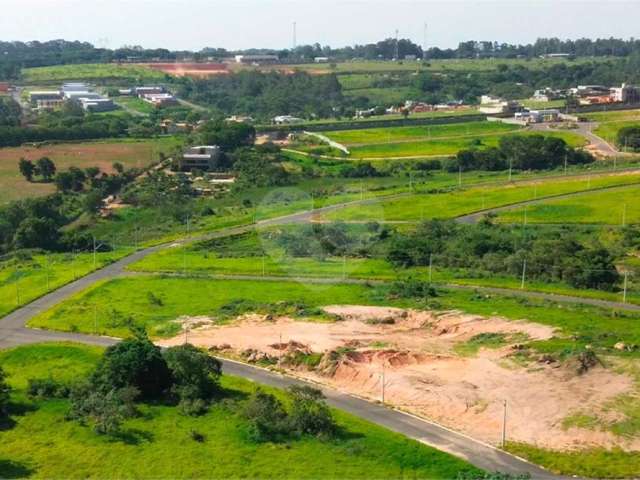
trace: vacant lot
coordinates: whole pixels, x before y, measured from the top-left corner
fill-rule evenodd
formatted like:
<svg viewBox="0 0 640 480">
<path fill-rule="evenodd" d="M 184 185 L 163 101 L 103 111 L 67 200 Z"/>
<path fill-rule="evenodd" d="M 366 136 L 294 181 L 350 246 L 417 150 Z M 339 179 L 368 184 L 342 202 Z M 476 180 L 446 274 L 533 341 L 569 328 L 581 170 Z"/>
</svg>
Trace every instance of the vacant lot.
<svg viewBox="0 0 640 480">
<path fill-rule="evenodd" d="M 421 157 L 455 155 L 458 151 L 474 147 L 479 148 L 497 146 L 501 137 L 508 134 L 512 134 L 513 128 L 503 128 L 502 133 L 494 133 L 474 134 L 471 130 L 461 129 L 457 124 L 458 129 L 452 128 L 450 137 L 443 136 L 432 140 L 412 141 L 394 141 L 388 137 L 387 143 L 385 143 L 383 132 L 378 132 L 373 135 L 378 139 L 374 143 L 358 145 L 349 149 L 351 158 L 364 158 L 369 159 L 384 158 Z M 571 146 L 576 147 L 583 146 L 586 142 L 585 138 L 572 132 L 547 132 L 543 135 L 561 138 Z M 530 132 L 515 133 L 521 135 L 530 135 Z M 480 129 L 485 127 L 474 127 Z"/>
<path fill-rule="evenodd" d="M 77 64 L 75 65 L 61 65 L 23 69 L 22 73 L 24 82 L 30 84 L 44 84 L 69 80 L 99 80 L 120 79 L 133 81 L 156 80 L 161 80 L 166 77 L 163 72 L 154 70 L 144 66 L 134 65 L 104 64 Z"/>
<path fill-rule="evenodd" d="M 633 224 L 640 223 L 640 186 L 636 185 L 617 189 L 582 194 L 571 198 L 553 200 L 552 199 L 526 207 L 526 223 L 534 223 L 567 224 L 576 223 L 612 225 Z M 525 208 L 518 208 L 500 214 L 499 221 L 521 223 L 525 221 Z"/>
<path fill-rule="evenodd" d="M 508 132 L 519 130 L 519 126 L 496 122 L 471 122 L 443 125 L 377 128 L 326 132 L 325 135 L 337 142 L 347 146 L 362 144 L 378 144 L 393 143 L 401 141 L 419 140 L 423 141 L 432 139 L 478 135 Z"/>
<path fill-rule="evenodd" d="M 3 431 L 0 449 L 0 477 L 5 478 L 180 478 L 382 478 L 454 478 L 463 471 L 479 475 L 479 471 L 463 461 L 341 412 L 333 412 L 344 434 L 330 441 L 307 437 L 283 443 L 256 443 L 248 436 L 248 424 L 239 414 L 244 405 L 244 399 L 258 386 L 236 377 L 222 376 L 225 400 L 213 405 L 205 416 L 191 417 L 180 414 L 175 406 L 140 404 L 140 415 L 124 422 L 122 435 L 113 437 L 96 435 L 89 427 L 64 419 L 69 407 L 67 400 L 29 400 L 25 391 L 28 378 L 50 378 L 67 383 L 78 381 L 92 370 L 100 358 L 101 350 L 72 344 L 41 344 L 0 352 L 0 364 L 6 371 L 15 390 L 12 396 L 17 412 L 12 416 L 16 424 Z M 202 441 L 193 440 L 193 431 L 203 435 Z M 282 396 L 282 392 L 265 387 L 269 392 Z"/>
<path fill-rule="evenodd" d="M 382 199 L 377 205 L 363 205 L 355 207 L 349 207 L 323 215 L 320 219 L 351 221 L 415 221 L 434 218 L 450 218 L 491 208 L 534 199 L 545 196 L 556 195 L 589 190 L 595 188 L 634 184 L 640 182 L 640 174 L 636 172 L 625 174 L 608 174 L 567 178 L 552 178 L 545 180 L 519 182 L 507 185 L 478 187 L 471 187 L 463 191 L 418 194 L 392 199 Z"/>
<path fill-rule="evenodd" d="M 144 167 L 157 159 L 159 152 L 170 148 L 175 140 L 168 138 L 155 140 L 137 141 L 110 141 L 46 145 L 38 147 L 28 146 L 5 148 L 0 149 L 0 203 L 22 198 L 46 195 L 54 191 L 54 186 L 50 184 L 26 181 L 19 172 L 18 167 L 19 159 L 23 157 L 34 161 L 42 157 L 47 156 L 53 160 L 59 171 L 64 170 L 72 166 L 83 168 L 96 166 L 106 172 L 111 172 L 113 163 L 118 162 L 129 168 L 134 167 Z"/>
</svg>

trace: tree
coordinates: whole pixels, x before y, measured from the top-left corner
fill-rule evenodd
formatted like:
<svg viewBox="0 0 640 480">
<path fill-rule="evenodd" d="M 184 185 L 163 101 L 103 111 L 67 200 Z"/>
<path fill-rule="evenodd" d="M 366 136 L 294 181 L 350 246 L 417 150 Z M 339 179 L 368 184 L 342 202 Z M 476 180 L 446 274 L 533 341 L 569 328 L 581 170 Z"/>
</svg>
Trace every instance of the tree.
<svg viewBox="0 0 640 480">
<path fill-rule="evenodd" d="M 45 218 L 30 216 L 23 220 L 19 225 L 14 234 L 13 242 L 16 249 L 20 249 L 39 248 L 51 250 L 57 247 L 59 236 L 58 228 L 55 222 L 50 218 Z"/>
<path fill-rule="evenodd" d="M 321 391 L 309 386 L 294 386 L 288 388 L 288 393 L 291 399 L 292 405 L 290 413 L 290 422 L 291 426 L 298 434 L 303 435 L 307 434 L 314 435 L 330 435 L 334 433 L 336 429 L 336 425 L 329 408 L 324 400 L 324 396 Z"/>
<path fill-rule="evenodd" d="M 86 212 L 90 214 L 94 214 L 98 212 L 102 208 L 103 204 L 103 195 L 100 190 L 94 189 L 86 194 L 83 200 L 83 207 Z"/>
<path fill-rule="evenodd" d="M 96 433 L 111 435 L 118 433 L 123 420 L 134 415 L 136 411 L 133 401 L 138 394 L 137 390 L 131 387 L 119 389 L 111 389 L 105 392 L 96 390 L 91 383 L 82 383 L 71 390 L 70 399 L 71 407 L 67 417 L 85 423 L 91 424 Z"/>
<path fill-rule="evenodd" d="M 8 407 L 9 407 L 10 394 L 11 388 L 8 384 L 6 380 L 6 374 L 0 366 L 0 420 L 5 419 L 8 415 L 9 411 Z"/>
<path fill-rule="evenodd" d="M 635 151 L 640 150 L 640 127 L 636 126 L 630 126 L 622 128 L 618 131 L 616 141 L 619 147 L 630 148 Z"/>
<path fill-rule="evenodd" d="M 124 171 L 124 167 L 122 163 L 118 162 L 114 162 L 112 166 L 115 171 L 119 174 L 122 174 Z"/>
<path fill-rule="evenodd" d="M 107 349 L 91 377 L 91 382 L 95 388 L 103 393 L 129 387 L 136 388 L 142 399 L 160 399 L 172 386 L 174 382 L 172 374 L 159 348 L 150 341 L 144 331 L 136 329 L 134 338 L 127 339 Z"/>
<path fill-rule="evenodd" d="M 243 412 L 244 417 L 249 421 L 250 427 L 250 436 L 256 441 L 274 441 L 286 435 L 290 432 L 287 413 L 282 403 L 275 396 L 258 389 L 252 395 L 246 405 Z"/>
<path fill-rule="evenodd" d="M 31 182 L 35 173 L 35 167 L 32 161 L 28 160 L 22 157 L 19 161 L 19 168 L 20 172 L 28 182 Z"/>
<path fill-rule="evenodd" d="M 56 172 L 56 167 L 53 161 L 47 157 L 42 157 L 38 159 L 36 164 L 37 172 L 42 176 L 44 181 L 49 182 L 54 176 Z"/>
<path fill-rule="evenodd" d="M 163 354 L 173 377 L 174 383 L 171 390 L 180 400 L 181 405 L 187 413 L 200 413 L 200 409 L 192 407 L 200 405 L 206 405 L 218 390 L 222 367 L 218 360 L 190 344 L 170 348 Z"/>
</svg>

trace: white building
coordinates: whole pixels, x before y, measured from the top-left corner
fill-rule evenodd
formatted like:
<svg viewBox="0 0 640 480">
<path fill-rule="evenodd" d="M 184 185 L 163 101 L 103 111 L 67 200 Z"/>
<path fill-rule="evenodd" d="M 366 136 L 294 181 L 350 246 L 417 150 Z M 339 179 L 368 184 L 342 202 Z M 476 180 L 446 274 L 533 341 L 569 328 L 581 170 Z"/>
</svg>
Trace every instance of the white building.
<svg viewBox="0 0 640 480">
<path fill-rule="evenodd" d="M 236 63 L 245 64 L 270 64 L 279 63 L 279 57 L 276 55 L 236 55 L 235 58 Z"/>
<path fill-rule="evenodd" d="M 273 123 L 277 125 L 295 124 L 304 122 L 304 120 L 290 115 L 281 115 L 273 118 Z"/>
</svg>

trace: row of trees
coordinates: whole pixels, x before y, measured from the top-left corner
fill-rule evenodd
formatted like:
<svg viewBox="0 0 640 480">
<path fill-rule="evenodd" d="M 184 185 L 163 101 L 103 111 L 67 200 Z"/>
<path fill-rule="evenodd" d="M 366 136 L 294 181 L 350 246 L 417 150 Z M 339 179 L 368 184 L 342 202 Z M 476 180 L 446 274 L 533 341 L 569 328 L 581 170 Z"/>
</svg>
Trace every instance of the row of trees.
<svg viewBox="0 0 640 480">
<path fill-rule="evenodd" d="M 56 172 L 56 167 L 54 162 L 49 158 L 45 156 L 40 158 L 34 163 L 33 161 L 23 158 L 19 159 L 19 170 L 20 172 L 28 182 L 32 182 L 35 176 L 40 176 L 44 182 L 50 182 L 53 178 Z"/>
<path fill-rule="evenodd" d="M 570 147 L 563 139 L 541 135 L 507 135 L 501 137 L 498 146 L 484 149 L 474 148 L 459 151 L 454 159 L 445 162 L 445 167 L 449 172 L 477 170 L 499 171 L 511 168 L 518 170 L 541 170 L 557 168 L 563 165 L 575 165 L 592 163 L 595 159 L 590 153 Z"/>
<path fill-rule="evenodd" d="M 614 263 L 614 255 L 598 242 L 582 242 L 575 233 L 568 231 L 552 232 L 536 229 L 525 235 L 509 226 L 499 226 L 486 222 L 475 225 L 459 225 L 452 221 L 433 220 L 423 223 L 414 233 L 396 233 L 388 247 L 387 259 L 397 267 L 426 266 L 433 264 L 442 267 L 466 269 L 475 273 L 504 274 L 519 277 L 523 271 L 523 264 L 526 259 L 526 274 L 528 278 L 545 281 L 561 281 L 578 288 L 592 288 L 613 291 L 621 280 Z"/>
</svg>

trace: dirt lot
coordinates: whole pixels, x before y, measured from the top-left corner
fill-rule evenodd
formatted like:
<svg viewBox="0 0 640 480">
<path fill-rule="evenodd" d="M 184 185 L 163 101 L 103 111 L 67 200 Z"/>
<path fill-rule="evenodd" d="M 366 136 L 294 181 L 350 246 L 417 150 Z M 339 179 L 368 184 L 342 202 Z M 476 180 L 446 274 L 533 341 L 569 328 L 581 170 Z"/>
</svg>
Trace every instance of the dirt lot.
<svg viewBox="0 0 640 480">
<path fill-rule="evenodd" d="M 0 149 L 0 203 L 21 198 L 45 195 L 54 191 L 53 185 L 35 182 L 28 183 L 20 174 L 18 170 L 19 159 L 23 157 L 34 161 L 44 156 L 51 158 L 55 163 L 58 170 L 64 170 L 71 166 L 83 168 L 95 166 L 106 172 L 111 172 L 113 162 L 121 162 L 125 167 L 144 166 L 151 162 L 153 153 L 157 149 L 152 142 L 137 142 L 133 143 L 119 142 L 97 142 L 95 143 L 80 143 L 49 145 L 38 147 L 26 146 Z"/>
<path fill-rule="evenodd" d="M 213 75 L 225 74 L 229 73 L 227 65 L 219 63 L 151 63 L 147 64 L 138 64 L 140 65 L 175 76 L 206 77 Z"/>
<path fill-rule="evenodd" d="M 580 376 L 573 365 L 535 360 L 522 361 L 518 355 L 524 341 L 551 338 L 553 328 L 523 321 L 515 322 L 496 317 L 488 318 L 452 312 L 438 313 L 375 307 L 347 306 L 328 306 L 325 311 L 337 317 L 338 321 L 316 322 L 248 315 L 220 327 L 207 317 L 177 319 L 189 326 L 188 338 L 191 343 L 261 364 L 277 364 L 307 378 L 376 400 L 381 398 L 384 377 L 385 401 L 398 407 L 419 414 L 494 445 L 500 441 L 504 399 L 507 403 L 508 420 L 507 427 L 508 439 L 554 448 L 601 446 L 640 449 L 640 440 L 622 439 L 607 432 L 563 427 L 563 420 L 577 411 L 599 411 L 608 400 L 635 388 L 632 378 L 598 365 Z M 491 335 L 500 334 L 505 341 L 491 348 L 465 349 L 479 334 Z M 311 368 L 290 359 L 322 353 L 322 359 Z M 167 346 L 183 343 L 184 335 L 160 343 Z"/>
</svg>

